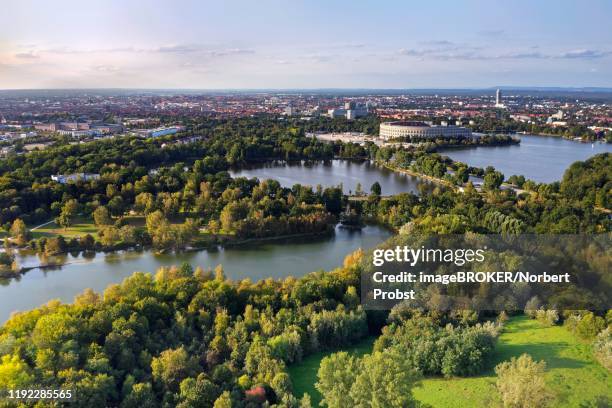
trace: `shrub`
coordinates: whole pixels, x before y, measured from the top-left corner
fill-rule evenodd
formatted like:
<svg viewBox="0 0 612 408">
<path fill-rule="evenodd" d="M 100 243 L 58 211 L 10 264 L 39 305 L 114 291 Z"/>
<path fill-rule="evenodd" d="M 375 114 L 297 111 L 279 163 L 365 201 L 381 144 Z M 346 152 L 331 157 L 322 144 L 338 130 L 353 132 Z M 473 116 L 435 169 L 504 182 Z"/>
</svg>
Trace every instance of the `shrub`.
<svg viewBox="0 0 612 408">
<path fill-rule="evenodd" d="M 579 323 L 581 319 L 581 315 L 577 314 L 572 314 L 566 318 L 564 322 L 564 326 L 571 332 L 575 334 L 577 329 L 578 323 Z"/>
<path fill-rule="evenodd" d="M 584 339 L 592 339 L 596 337 L 599 332 L 605 328 L 605 322 L 603 318 L 595 315 L 591 312 L 589 312 L 580 319 L 576 326 L 576 334 L 580 337 Z"/>
<path fill-rule="evenodd" d="M 593 351 L 596 358 L 607 370 L 612 370 L 612 328 L 608 327 L 597 335 L 596 339 L 593 344 Z"/>
<path fill-rule="evenodd" d="M 543 325 L 547 327 L 554 326 L 558 322 L 559 318 L 558 312 L 552 309 L 548 310 L 541 308 L 536 311 L 536 319 Z"/>
<path fill-rule="evenodd" d="M 374 351 L 382 351 L 387 348 L 397 349 L 411 365 L 426 375 L 438 375 L 442 374 L 447 377 L 459 375 L 474 375 L 481 371 L 494 347 L 499 330 L 499 326 L 492 323 L 480 324 L 470 327 L 464 327 L 456 328 L 449 324 L 446 328 L 441 328 L 435 325 L 432 321 L 421 318 L 406 320 L 401 326 L 393 324 L 384 330 L 374 347 Z"/>
<path fill-rule="evenodd" d="M 538 297 L 534 296 L 526 303 L 524 311 L 527 316 L 535 320 L 538 309 L 541 307 L 541 303 Z"/>
<path fill-rule="evenodd" d="M 513 357 L 510 361 L 503 362 L 496 366 L 495 371 L 498 377 L 496 385 L 501 397 L 503 403 L 505 407 L 524 407 L 537 408 L 549 406 L 552 401 L 552 396 L 546 386 L 544 379 L 544 374 L 546 367 L 545 361 L 535 362 L 528 354 L 523 354 L 518 359 Z"/>
</svg>

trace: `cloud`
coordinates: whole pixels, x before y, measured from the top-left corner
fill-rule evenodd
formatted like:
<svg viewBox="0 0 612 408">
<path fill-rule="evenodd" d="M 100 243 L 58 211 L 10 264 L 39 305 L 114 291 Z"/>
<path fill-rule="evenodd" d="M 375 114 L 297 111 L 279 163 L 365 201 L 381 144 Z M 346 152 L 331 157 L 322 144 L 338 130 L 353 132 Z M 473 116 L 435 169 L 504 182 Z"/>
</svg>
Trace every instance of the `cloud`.
<svg viewBox="0 0 612 408">
<path fill-rule="evenodd" d="M 152 53 L 184 55 L 198 53 L 214 57 L 245 54 L 253 54 L 255 51 L 251 49 L 241 48 L 211 48 L 200 45 L 188 44 L 172 44 L 146 48 L 130 46 L 112 48 L 80 49 L 68 47 L 60 47 L 44 49 L 40 51 L 41 53 L 58 54 L 74 54 L 117 53 Z"/>
<path fill-rule="evenodd" d="M 425 41 L 420 43 L 426 45 L 443 46 L 455 46 L 455 43 L 452 42 L 447 40 L 433 40 L 429 41 Z"/>
<path fill-rule="evenodd" d="M 15 54 L 16 59 L 17 58 L 24 59 L 37 59 L 41 57 L 34 51 L 28 51 L 26 52 L 19 52 Z"/>
<path fill-rule="evenodd" d="M 490 54 L 479 48 L 465 45 L 456 45 L 449 43 L 451 45 L 436 48 L 426 49 L 404 48 L 399 50 L 398 54 L 403 56 L 425 58 L 440 60 L 511 60 L 534 59 L 594 59 L 601 58 L 612 55 L 611 51 L 587 49 L 572 50 L 559 53 L 546 53 L 539 51 L 537 46 L 531 46 L 527 50 L 523 50 L 501 54 Z"/>
<path fill-rule="evenodd" d="M 526 52 L 518 52 L 499 55 L 494 58 L 498 59 L 547 59 L 551 56 L 535 51 L 528 51 Z"/>
<path fill-rule="evenodd" d="M 216 57 L 226 56 L 233 55 L 239 55 L 254 54 L 255 52 L 256 51 L 250 49 L 236 48 L 229 48 L 231 49 L 227 49 L 215 50 L 205 51 L 205 54 Z"/>
<path fill-rule="evenodd" d="M 312 54 L 304 56 L 301 58 L 311 62 L 318 63 L 323 63 L 332 61 L 335 58 L 339 56 L 335 54 Z"/>
<path fill-rule="evenodd" d="M 609 51 L 605 51 L 586 49 L 580 49 L 578 50 L 573 50 L 565 52 L 559 55 L 559 58 L 570 59 L 592 59 L 601 58 L 609 55 L 612 53 Z"/>
<path fill-rule="evenodd" d="M 119 71 L 119 67 L 112 65 L 98 65 L 91 67 L 94 71 L 105 73 L 111 73 Z"/>
<path fill-rule="evenodd" d="M 180 45 L 167 45 L 158 47 L 153 49 L 152 52 L 169 53 L 176 53 L 180 54 L 191 53 L 196 52 L 200 50 L 198 47 L 189 45 Z"/>
<path fill-rule="evenodd" d="M 452 47 L 445 47 L 433 49 L 400 49 L 399 54 L 403 56 L 418 57 L 425 58 L 425 57 L 433 59 L 442 60 L 460 59 L 465 60 L 482 59 L 482 55 L 476 53 L 477 47 L 461 46 L 454 46 Z"/>
</svg>

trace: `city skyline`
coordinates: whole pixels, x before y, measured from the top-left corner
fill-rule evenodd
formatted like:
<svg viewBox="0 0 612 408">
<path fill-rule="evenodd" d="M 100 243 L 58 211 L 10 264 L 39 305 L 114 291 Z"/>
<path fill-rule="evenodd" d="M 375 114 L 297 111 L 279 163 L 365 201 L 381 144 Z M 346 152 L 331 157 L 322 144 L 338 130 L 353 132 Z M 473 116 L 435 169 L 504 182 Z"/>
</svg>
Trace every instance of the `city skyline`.
<svg viewBox="0 0 612 408">
<path fill-rule="evenodd" d="M 173 4 L 161 1 L 141 2 L 96 1 L 87 3 L 87 8 L 72 0 L 49 3 L 37 1 L 14 2 L 4 6 L 6 22 L 0 29 L 0 89 L 59 88 L 302 89 L 331 88 L 464 88 L 517 87 L 612 87 L 612 28 L 607 22 L 612 10 L 612 5 L 603 1 L 573 2 L 514 2 L 510 5 L 472 1 L 456 5 L 452 1 L 408 5 L 398 2 L 386 2 L 383 8 L 364 3 L 336 2 L 299 2 L 288 8 L 285 3 L 270 1 L 262 3 L 238 2 L 227 4 L 186 1 Z"/>
</svg>

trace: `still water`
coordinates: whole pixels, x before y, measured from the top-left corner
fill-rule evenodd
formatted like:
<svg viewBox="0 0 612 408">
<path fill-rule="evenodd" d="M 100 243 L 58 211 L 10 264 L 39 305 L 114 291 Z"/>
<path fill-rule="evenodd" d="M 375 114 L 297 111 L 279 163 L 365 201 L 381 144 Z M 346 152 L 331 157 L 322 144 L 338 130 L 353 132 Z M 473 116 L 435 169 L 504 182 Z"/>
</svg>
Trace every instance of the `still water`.
<svg viewBox="0 0 612 408">
<path fill-rule="evenodd" d="M 12 312 L 18 310 L 28 310 L 43 304 L 52 299 L 59 299 L 64 302 L 72 302 L 75 296 L 88 287 L 100 292 L 113 283 L 119 283 L 135 271 L 154 272 L 161 266 L 178 265 L 184 262 L 205 268 L 213 268 L 219 264 L 223 265 L 226 276 L 231 279 L 249 278 L 253 281 L 268 278 L 282 278 L 288 276 L 300 276 L 316 270 L 329 270 L 340 265 L 347 254 L 359 248 L 367 249 L 376 246 L 392 234 L 388 231 L 378 226 L 367 226 L 360 231 L 349 230 L 337 226 L 333 237 L 293 239 L 285 241 L 269 241 L 218 250 L 159 255 L 149 251 L 136 252 L 132 251 L 105 254 L 97 253 L 90 257 L 68 255 L 62 260 L 66 265 L 54 270 L 33 269 L 19 278 L 3 282 L 0 288 L 0 322 L 6 321 Z M 39 265 L 40 261 L 36 255 L 22 253 L 18 258 L 21 266 Z"/>
<path fill-rule="evenodd" d="M 471 166 L 484 168 L 491 165 L 503 173 L 507 178 L 513 174 L 522 175 L 535 181 L 548 183 L 561 180 L 566 169 L 576 161 L 582 161 L 596 154 L 607 152 L 612 152 L 612 144 L 600 143 L 582 143 L 557 137 L 526 135 L 519 135 L 521 141 L 520 145 L 488 147 L 473 147 L 457 149 L 444 149 L 440 152 L 456 161 L 464 162 Z"/>
<path fill-rule="evenodd" d="M 272 179 L 279 181 L 283 187 L 291 187 L 296 184 L 309 185 L 314 188 L 318 185 L 325 187 L 336 186 L 342 183 L 344 194 L 355 193 L 358 184 L 361 184 L 362 191 L 369 193 L 371 185 L 378 181 L 382 188 L 382 195 L 392 195 L 407 192 L 418 193 L 417 185 L 425 183 L 416 177 L 400 173 L 396 173 L 367 161 L 332 160 L 324 162 L 312 162 L 270 163 L 230 172 L 235 177 L 245 177 L 250 178 L 255 177 L 261 180 Z"/>
</svg>

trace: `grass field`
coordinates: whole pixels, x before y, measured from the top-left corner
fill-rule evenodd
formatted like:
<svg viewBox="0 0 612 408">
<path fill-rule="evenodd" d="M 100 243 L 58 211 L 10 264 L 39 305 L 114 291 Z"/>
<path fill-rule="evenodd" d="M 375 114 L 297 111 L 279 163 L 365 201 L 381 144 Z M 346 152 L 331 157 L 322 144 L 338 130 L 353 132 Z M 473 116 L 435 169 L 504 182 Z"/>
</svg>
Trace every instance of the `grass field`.
<svg viewBox="0 0 612 408">
<path fill-rule="evenodd" d="M 72 226 L 65 229 L 53 222 L 43 226 L 32 231 L 33 238 L 50 237 L 61 235 L 67 238 L 82 236 L 90 233 L 95 238 L 97 238 L 97 229 L 92 220 L 87 218 L 77 217 L 74 221 Z"/>
<path fill-rule="evenodd" d="M 509 320 L 499 340 L 489 369 L 482 376 L 467 378 L 430 378 L 423 380 L 420 386 L 414 389 L 414 394 L 417 399 L 434 407 L 492 407 L 498 402 L 493 367 L 500 362 L 528 352 L 535 360 L 545 360 L 547 364 L 546 383 L 556 395 L 555 407 L 579 407 L 596 406 L 587 404 L 601 395 L 612 399 L 612 377 L 609 372 L 598 364 L 592 357 L 590 345 L 577 339 L 563 327 L 559 326 L 544 328 L 536 321 L 520 316 Z M 294 384 L 296 396 L 300 396 L 307 391 L 312 397 L 313 401 L 318 403 L 320 396 L 314 388 L 319 362 L 327 353 L 322 353 L 306 358 L 303 363 L 290 367 L 290 374 Z M 365 354 L 371 350 L 372 339 L 368 343 L 359 344 L 359 354 Z"/>
</svg>

